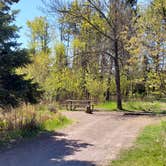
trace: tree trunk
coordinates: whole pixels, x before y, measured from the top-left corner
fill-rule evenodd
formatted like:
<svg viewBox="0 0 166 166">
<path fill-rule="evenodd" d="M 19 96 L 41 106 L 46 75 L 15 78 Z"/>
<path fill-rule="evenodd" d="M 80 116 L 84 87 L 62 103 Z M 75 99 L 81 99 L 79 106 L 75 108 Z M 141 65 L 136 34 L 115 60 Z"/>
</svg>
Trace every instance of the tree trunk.
<svg viewBox="0 0 166 166">
<path fill-rule="evenodd" d="M 105 95 L 105 99 L 106 101 L 110 101 L 110 97 L 111 93 L 110 92 L 110 88 L 111 78 L 109 76 L 107 83 L 108 88 L 107 89 Z"/>
<path fill-rule="evenodd" d="M 114 60 L 115 66 L 115 75 L 116 89 L 117 103 L 117 108 L 120 110 L 122 110 L 122 100 L 121 95 L 120 80 L 120 71 L 119 67 L 118 54 L 118 42 L 116 39 L 114 44 L 115 50 L 115 56 Z"/>
</svg>

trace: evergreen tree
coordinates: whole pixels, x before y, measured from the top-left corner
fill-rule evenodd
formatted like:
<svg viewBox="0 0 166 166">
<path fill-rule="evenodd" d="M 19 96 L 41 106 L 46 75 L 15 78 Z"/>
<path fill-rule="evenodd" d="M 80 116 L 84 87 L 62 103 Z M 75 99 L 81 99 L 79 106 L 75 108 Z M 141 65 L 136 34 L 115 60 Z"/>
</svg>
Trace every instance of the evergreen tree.
<svg viewBox="0 0 166 166">
<path fill-rule="evenodd" d="M 19 11 L 12 11 L 11 9 L 11 5 L 18 2 L 18 0 L 1 0 L 0 3 L 0 107 L 6 109 L 17 106 L 21 103 L 24 102 L 36 103 L 40 96 L 41 96 L 41 92 L 39 89 L 38 84 L 32 82 L 32 80 L 26 80 L 24 79 L 25 75 L 19 75 L 16 73 L 16 69 L 20 67 L 23 67 L 31 62 L 25 49 L 22 50 L 18 47 L 21 45 L 17 43 L 17 38 L 19 37 L 17 33 L 18 32 L 18 28 L 13 22 L 15 21 L 15 17 L 18 12 Z"/>
</svg>

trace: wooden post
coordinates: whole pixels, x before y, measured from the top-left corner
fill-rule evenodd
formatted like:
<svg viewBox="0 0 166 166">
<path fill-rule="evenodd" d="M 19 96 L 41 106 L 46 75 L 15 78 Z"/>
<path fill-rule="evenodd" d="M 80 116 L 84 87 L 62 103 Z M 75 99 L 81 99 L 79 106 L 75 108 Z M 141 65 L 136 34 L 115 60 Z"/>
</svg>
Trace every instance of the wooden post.
<svg viewBox="0 0 166 166">
<path fill-rule="evenodd" d="M 72 112 L 72 101 L 70 101 L 70 109 Z"/>
<path fill-rule="evenodd" d="M 92 111 L 91 106 L 91 102 L 89 101 L 88 100 L 88 104 L 86 108 L 86 113 L 90 113 L 91 115 Z"/>
</svg>

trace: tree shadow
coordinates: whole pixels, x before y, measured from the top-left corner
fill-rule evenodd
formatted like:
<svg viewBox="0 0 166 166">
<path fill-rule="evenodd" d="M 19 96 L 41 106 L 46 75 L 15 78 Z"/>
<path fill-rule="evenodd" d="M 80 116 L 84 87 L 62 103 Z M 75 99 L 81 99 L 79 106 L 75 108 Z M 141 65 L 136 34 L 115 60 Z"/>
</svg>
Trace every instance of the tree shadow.
<svg viewBox="0 0 166 166">
<path fill-rule="evenodd" d="M 97 165 L 91 162 L 85 161 L 73 160 L 69 160 L 71 161 L 62 161 L 58 163 L 59 162 L 54 163 L 55 165 L 56 166 L 93 166 Z"/>
<path fill-rule="evenodd" d="M 22 143 L 14 148 L 11 149 L 3 152 L 2 155 L 0 152 L 0 166 L 31 166 L 92 166 L 96 165 L 94 163 L 89 161 L 76 160 L 71 156 L 78 152 L 82 151 L 86 148 L 94 145 L 83 142 L 80 140 L 73 140 L 68 138 L 67 135 L 62 133 L 56 132 L 57 133 L 52 133 L 40 136 L 29 141 Z M 66 156 L 70 156 L 70 160 L 69 158 L 66 160 Z"/>
</svg>

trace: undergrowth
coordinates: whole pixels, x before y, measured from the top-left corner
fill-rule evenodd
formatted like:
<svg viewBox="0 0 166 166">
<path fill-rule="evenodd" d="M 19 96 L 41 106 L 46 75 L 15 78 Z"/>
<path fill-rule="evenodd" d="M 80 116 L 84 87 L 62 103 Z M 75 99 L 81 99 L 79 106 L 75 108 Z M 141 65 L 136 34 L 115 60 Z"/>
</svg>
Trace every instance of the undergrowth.
<svg viewBox="0 0 166 166">
<path fill-rule="evenodd" d="M 36 105 L 38 106 L 27 105 L 23 105 L 22 107 L 15 109 L 14 109 L 9 112 L 4 112 L 0 114 L 0 146 L 12 143 L 24 138 L 31 137 L 33 137 L 37 135 L 42 132 L 49 132 L 64 127 L 69 124 L 71 123 L 71 121 L 60 113 L 56 112 L 50 112 L 50 110 L 46 107 L 48 106 L 44 106 Z"/>
</svg>

